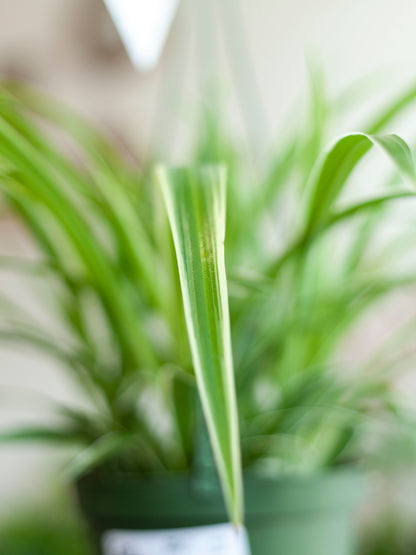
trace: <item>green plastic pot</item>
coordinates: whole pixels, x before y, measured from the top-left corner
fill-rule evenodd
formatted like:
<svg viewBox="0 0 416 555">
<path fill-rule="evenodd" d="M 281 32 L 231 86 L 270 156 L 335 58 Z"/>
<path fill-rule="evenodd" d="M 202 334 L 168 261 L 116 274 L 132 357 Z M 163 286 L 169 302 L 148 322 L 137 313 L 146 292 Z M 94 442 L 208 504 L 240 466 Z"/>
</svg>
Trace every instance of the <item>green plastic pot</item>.
<svg viewBox="0 0 416 555">
<path fill-rule="evenodd" d="M 252 555 L 351 555 L 355 553 L 353 522 L 353 513 L 362 496 L 363 484 L 362 476 L 352 471 L 338 470 L 307 477 L 293 477 L 274 479 L 251 475 L 245 475 L 246 523 L 250 541 Z M 77 487 L 80 506 L 91 526 L 99 554 L 103 534 L 110 530 L 158 530 L 215 524 L 228 521 L 219 488 L 200 488 L 189 476 L 177 475 L 163 475 L 144 479 L 130 476 L 109 478 L 91 475 L 78 482 Z"/>
</svg>

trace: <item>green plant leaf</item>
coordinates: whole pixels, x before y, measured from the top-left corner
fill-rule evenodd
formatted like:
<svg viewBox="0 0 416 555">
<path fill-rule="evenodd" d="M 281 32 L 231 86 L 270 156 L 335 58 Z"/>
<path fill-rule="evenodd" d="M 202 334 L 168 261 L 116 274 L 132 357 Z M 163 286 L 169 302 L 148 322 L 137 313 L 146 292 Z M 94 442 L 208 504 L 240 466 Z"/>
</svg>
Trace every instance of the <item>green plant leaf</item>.
<svg viewBox="0 0 416 555">
<path fill-rule="evenodd" d="M 238 421 L 231 344 L 228 299 L 224 255 L 225 219 L 225 196 L 226 176 L 224 167 L 212 165 L 194 169 L 175 169 L 157 168 L 156 177 L 161 185 L 168 213 L 177 256 L 188 333 L 199 393 L 226 501 L 232 520 L 237 524 L 242 521 L 242 485 Z"/>
<path fill-rule="evenodd" d="M 384 130 L 387 125 L 398 116 L 416 100 L 416 87 L 414 83 L 409 88 L 409 89 L 402 93 L 385 107 L 365 128 L 369 134 L 373 134 L 378 133 L 383 130 Z"/>
<path fill-rule="evenodd" d="M 119 453 L 125 448 L 134 444 L 134 442 L 139 440 L 138 434 L 125 434 L 114 432 L 110 432 L 102 436 L 82 450 L 69 464 L 66 469 L 66 475 L 72 479 L 76 479 L 112 456 Z"/>
<path fill-rule="evenodd" d="M 345 136 L 338 140 L 329 150 L 313 176 L 309 188 L 308 204 L 306 208 L 307 212 L 307 220 L 306 227 L 308 231 L 317 227 L 328 214 L 339 195 L 347 179 L 357 164 L 370 149 L 374 145 L 378 146 L 394 163 L 399 172 L 414 182 L 415 178 L 415 172 L 413 160 L 409 147 L 401 138 L 396 135 L 374 136 L 361 133 L 353 133 Z"/>
<path fill-rule="evenodd" d="M 105 249 L 101 246 L 83 213 L 69 195 L 58 186 L 56 173 L 43 153 L 37 150 L 12 126 L 0 118 L 0 138 L 2 145 L 0 160 L 6 162 L 15 168 L 8 177 L 3 177 L 0 183 L 3 189 L 21 205 L 29 205 L 29 209 L 25 206 L 24 210 L 35 212 L 42 226 L 47 216 L 55 225 L 55 231 L 62 232 L 61 241 L 65 239 L 77 255 L 100 295 L 109 320 L 125 348 L 125 352 L 135 363 L 156 369 L 158 364 L 153 348 L 136 309 L 129 296 L 130 289 L 125 288 L 125 294 L 120 294 L 120 289 L 124 287 L 123 280 L 110 259 Z M 55 251 L 54 258 L 59 260 L 62 255 Z M 38 217 L 41 209 L 43 218 Z"/>
<path fill-rule="evenodd" d="M 71 442 L 80 443 L 86 440 L 86 437 L 77 429 L 73 429 L 69 427 L 63 428 L 40 426 L 23 427 L 4 431 L 0 431 L 0 444 L 5 443 L 29 441 L 40 442 L 63 442 L 61 443 Z"/>
</svg>

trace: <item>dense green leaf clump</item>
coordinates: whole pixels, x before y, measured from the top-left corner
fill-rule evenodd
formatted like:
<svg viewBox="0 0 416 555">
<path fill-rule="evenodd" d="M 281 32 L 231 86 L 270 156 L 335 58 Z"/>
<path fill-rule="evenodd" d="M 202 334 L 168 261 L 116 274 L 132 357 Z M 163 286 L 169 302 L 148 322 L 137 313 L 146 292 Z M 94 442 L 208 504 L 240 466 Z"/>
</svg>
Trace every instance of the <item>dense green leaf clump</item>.
<svg viewBox="0 0 416 555">
<path fill-rule="evenodd" d="M 401 417 L 387 370 L 372 359 L 345 373 L 340 348 L 349 330 L 383 297 L 415 283 L 414 265 L 399 273 L 395 269 L 413 246 L 407 229 L 398 239 L 383 236 L 386 223 L 397 218 L 397 205 L 416 206 L 415 170 L 410 149 L 399 136 L 382 132 L 414 100 L 415 90 L 409 91 L 359 132 L 342 136 L 326 150 L 326 129 L 332 107 L 316 90 L 311 120 L 285 140 L 254 172 L 222 130 L 214 114 L 205 114 L 198 129 L 194 154 L 190 158 L 194 170 L 159 170 L 157 184 L 149 168 L 128 161 L 107 139 L 80 118 L 25 88 L 5 86 L 0 91 L 0 186 L 7 205 L 19 217 L 38 246 L 37 261 L 2 257 L 0 270 L 22 273 L 36 295 L 45 295 L 45 310 L 52 310 L 54 326 L 41 325 L 18 302 L 2 294 L 3 318 L 0 327 L 0 340 L 22 342 L 51 356 L 76 380 L 90 400 L 90 411 L 57 406 L 57 427 L 6 431 L 2 438 L 76 441 L 83 447 L 69 470 L 74 476 L 98 466 L 112 472 L 182 471 L 196 468 L 201 431 L 197 390 L 200 396 L 219 472 L 234 516 L 241 512 L 238 427 L 244 467 L 281 471 L 309 471 L 362 456 L 363 440 L 375 420 Z M 348 194 L 370 150 L 390 163 L 391 174 L 374 177 L 370 195 L 363 186 L 373 175 L 367 172 L 358 194 Z"/>
</svg>

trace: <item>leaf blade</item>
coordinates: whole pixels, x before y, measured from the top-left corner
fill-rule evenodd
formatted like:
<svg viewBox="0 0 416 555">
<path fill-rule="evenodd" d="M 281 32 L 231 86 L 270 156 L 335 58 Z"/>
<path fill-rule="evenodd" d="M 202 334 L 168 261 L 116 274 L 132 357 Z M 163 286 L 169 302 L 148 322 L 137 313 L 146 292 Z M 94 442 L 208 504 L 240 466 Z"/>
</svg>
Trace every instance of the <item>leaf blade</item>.
<svg viewBox="0 0 416 555">
<path fill-rule="evenodd" d="M 205 166 L 197 170 L 156 168 L 156 178 L 161 186 L 170 222 L 177 258 L 188 333 L 199 393 L 228 509 L 233 521 L 238 525 L 242 520 L 242 482 L 237 407 L 234 381 L 228 301 L 224 255 L 225 215 L 225 169 L 219 166 Z"/>
<path fill-rule="evenodd" d="M 323 217 L 330 211 L 331 207 L 339 195 L 346 181 L 354 168 L 372 146 L 377 146 L 391 159 L 399 171 L 414 183 L 415 179 L 415 168 L 409 147 L 401 138 L 394 134 L 381 136 L 369 135 L 362 133 L 354 133 L 345 135 L 339 139 L 330 147 L 313 178 L 309 187 L 309 197 L 306 209 L 308 213 L 306 226 L 309 231 L 320 224 Z"/>
</svg>

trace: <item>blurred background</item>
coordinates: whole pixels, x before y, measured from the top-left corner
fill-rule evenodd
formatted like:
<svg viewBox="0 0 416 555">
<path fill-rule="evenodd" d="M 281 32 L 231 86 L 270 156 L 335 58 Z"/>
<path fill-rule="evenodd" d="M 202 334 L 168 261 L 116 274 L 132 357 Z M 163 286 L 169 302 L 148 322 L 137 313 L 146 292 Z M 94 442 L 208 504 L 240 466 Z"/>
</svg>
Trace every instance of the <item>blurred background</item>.
<svg viewBox="0 0 416 555">
<path fill-rule="evenodd" d="M 328 94 L 332 95 L 363 78 L 373 76 L 366 83 L 377 89 L 377 102 L 416 78 L 414 23 L 416 19 L 416 3 L 412 0 L 315 0 L 255 0 L 181 0 L 157 66 L 144 72 L 134 69 L 102 0 L 0 0 L 0 78 L 24 81 L 53 95 L 88 118 L 140 158 L 156 151 L 175 161 L 182 159 L 193 106 L 212 79 L 219 81 L 236 126 L 243 126 L 236 97 L 236 90 L 245 90 L 243 103 L 252 115 L 250 125 L 260 152 L 282 132 L 296 100 L 301 100 L 307 84 L 307 59 L 316 60 L 324 69 Z M 47 502 L 63 504 L 65 486 L 60 482 L 59 471 L 68 454 L 51 448 L 24 444 L 0 448 L 0 524 L 19 512 L 29 513 Z M 29 352 L 0 345 L 0 422 L 2 427 L 42 416 L 47 422 L 48 412 L 40 414 L 25 400 L 20 388 L 42 392 L 63 401 L 82 403 L 73 387 L 51 362 Z M 387 498 L 410 522 L 415 511 L 413 494 L 416 481 L 410 470 L 406 475 L 391 477 L 387 484 L 380 480 L 375 482 L 369 512 L 373 512 L 380 499 Z M 5 217 L 0 220 L 0 250 L 1 254 L 31 253 L 32 247 L 13 218 Z M 42 309 L 16 278 L 6 274 L 1 276 L 0 286 L 15 291 L 26 301 L 30 310 L 42 315 Z M 402 121 L 396 131 L 411 139 L 415 121 Z M 397 304 L 389 308 L 392 318 L 400 314 L 408 299 L 398 299 Z M 383 337 L 383 325 L 379 323 L 373 328 L 377 340 Z M 394 533 L 407 526 L 405 519 L 395 526 L 388 515 Z M 355 131 L 355 118 L 345 123 L 346 130 Z M 357 341 L 353 346 L 357 351 L 366 347 Z"/>
</svg>

